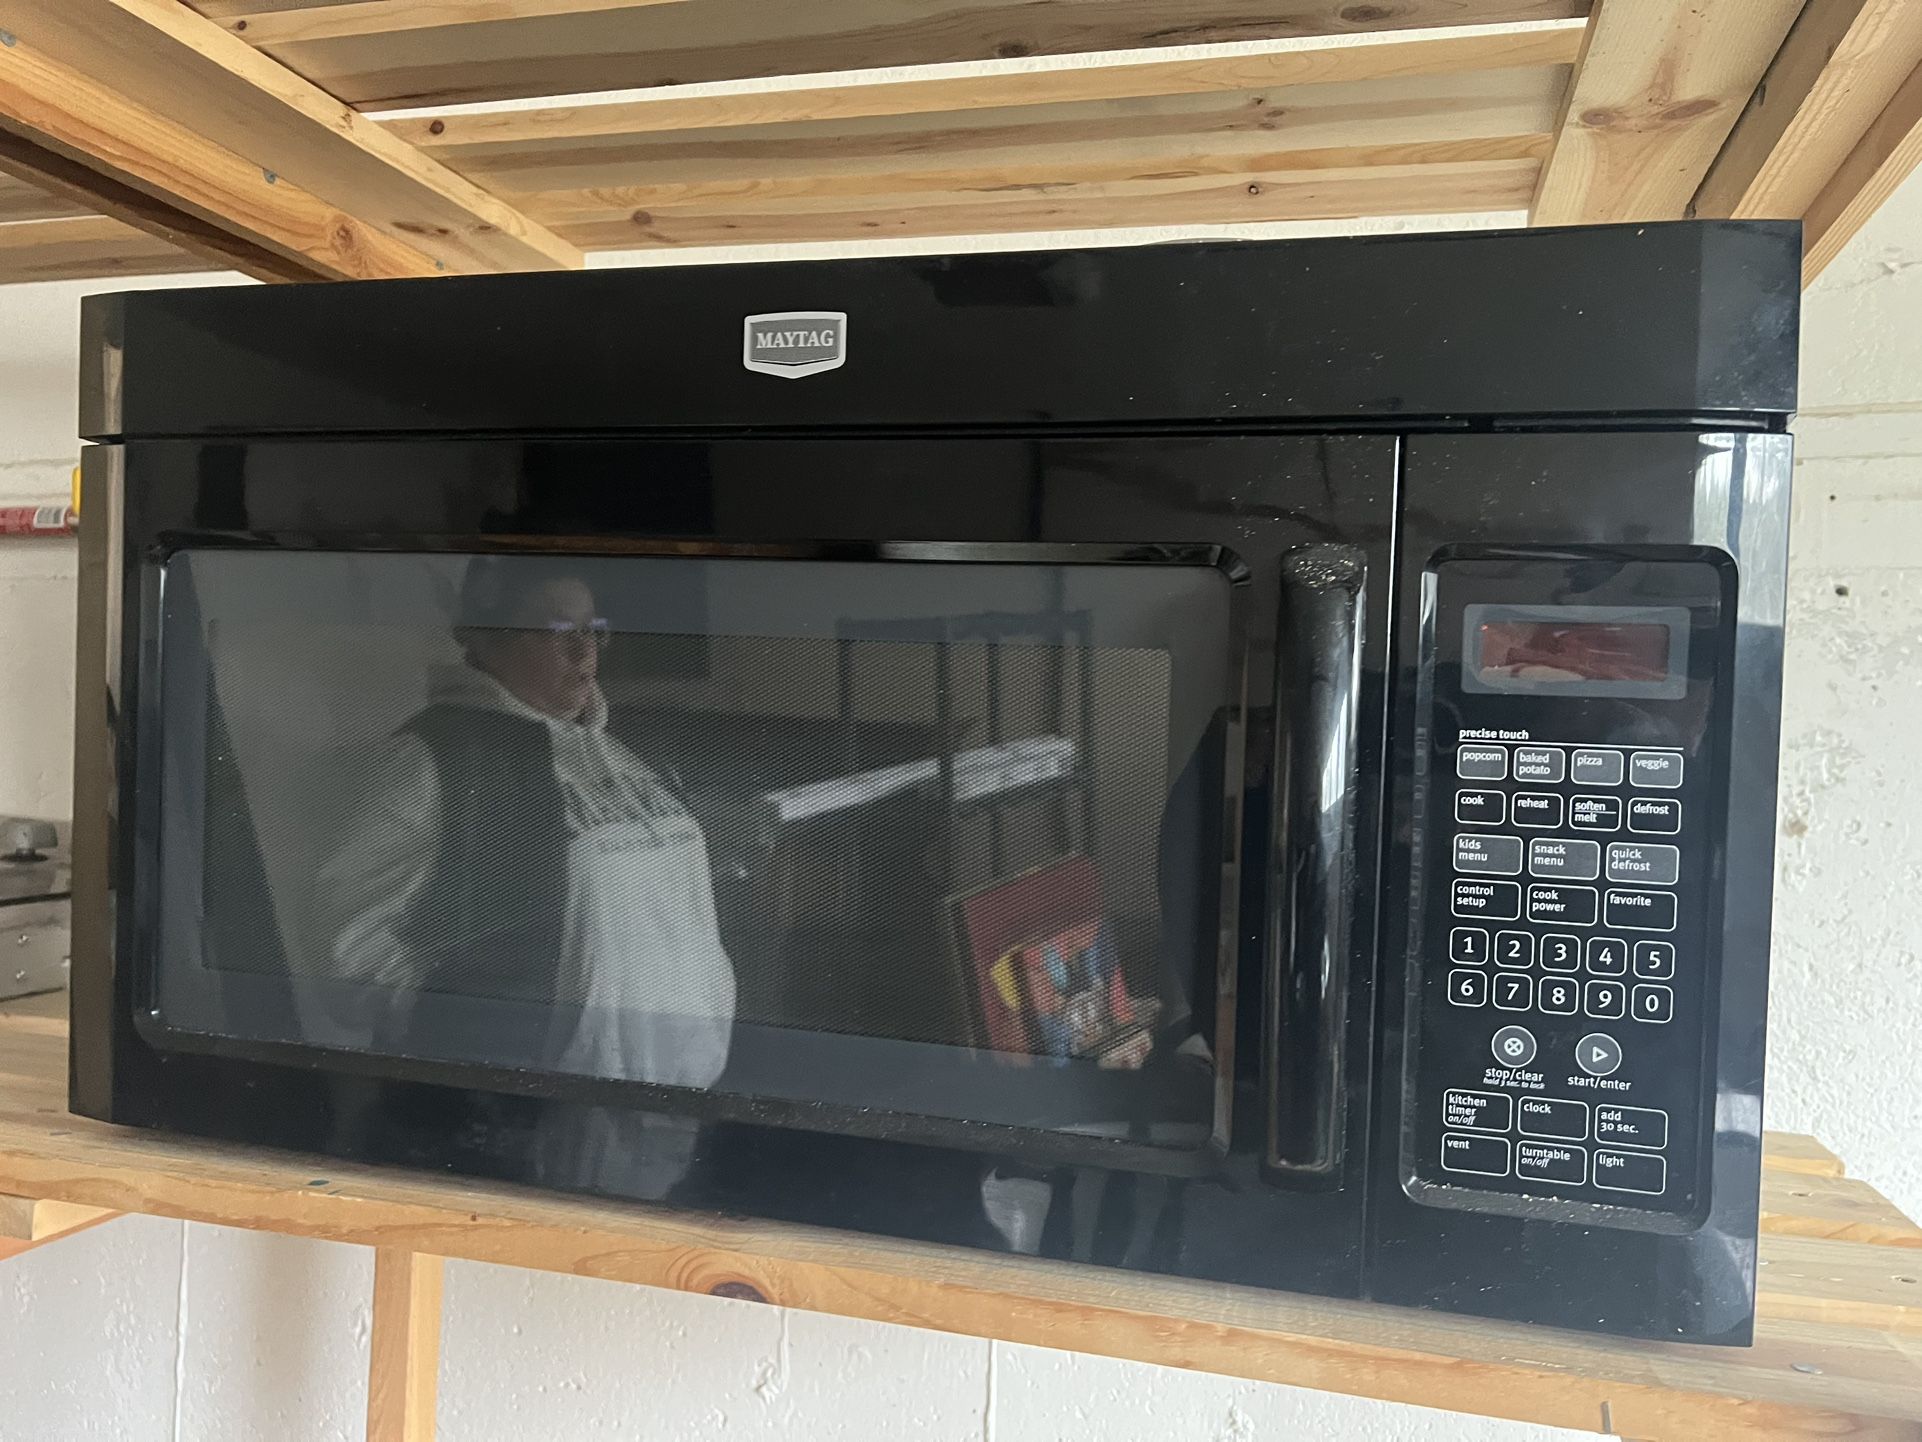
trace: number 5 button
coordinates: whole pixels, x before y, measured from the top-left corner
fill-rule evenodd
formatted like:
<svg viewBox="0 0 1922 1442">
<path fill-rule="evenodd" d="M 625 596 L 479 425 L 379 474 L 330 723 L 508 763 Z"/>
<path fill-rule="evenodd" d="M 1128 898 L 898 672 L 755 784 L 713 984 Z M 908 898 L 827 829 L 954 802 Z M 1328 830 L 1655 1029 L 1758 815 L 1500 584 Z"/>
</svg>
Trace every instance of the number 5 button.
<svg viewBox="0 0 1922 1442">
<path fill-rule="evenodd" d="M 1653 1023 L 1667 1023 L 1672 1019 L 1674 996 L 1672 989 L 1664 986 L 1648 985 L 1638 985 L 1633 988 L 1632 1015 L 1638 1021 Z"/>
</svg>

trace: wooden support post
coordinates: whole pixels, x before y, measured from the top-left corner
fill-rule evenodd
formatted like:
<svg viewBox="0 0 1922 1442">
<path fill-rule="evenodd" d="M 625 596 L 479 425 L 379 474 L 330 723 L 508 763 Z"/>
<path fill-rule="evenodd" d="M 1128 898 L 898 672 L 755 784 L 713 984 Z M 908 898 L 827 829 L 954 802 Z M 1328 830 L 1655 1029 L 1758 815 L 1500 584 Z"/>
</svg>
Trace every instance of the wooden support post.
<svg viewBox="0 0 1922 1442">
<path fill-rule="evenodd" d="M 435 1433 L 443 1270 L 443 1258 L 396 1247 L 375 1247 L 368 1403 L 367 1442 L 430 1442 Z"/>
<path fill-rule="evenodd" d="M 66 1202 L 0 1195 L 0 1261 L 122 1215 L 109 1209 Z"/>
</svg>

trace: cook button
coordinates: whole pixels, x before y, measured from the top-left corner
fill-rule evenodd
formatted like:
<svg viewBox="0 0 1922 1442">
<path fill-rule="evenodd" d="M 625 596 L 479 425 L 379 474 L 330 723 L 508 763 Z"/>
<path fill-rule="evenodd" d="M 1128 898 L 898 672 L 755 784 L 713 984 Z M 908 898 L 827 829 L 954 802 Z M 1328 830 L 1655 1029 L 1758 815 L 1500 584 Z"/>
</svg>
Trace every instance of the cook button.
<svg viewBox="0 0 1922 1442">
<path fill-rule="evenodd" d="M 1448 1171 L 1500 1177 L 1509 1174 L 1510 1141 L 1500 1137 L 1445 1133 L 1442 1139 L 1441 1165 Z"/>
<path fill-rule="evenodd" d="M 1531 875 L 1565 877 L 1576 880 L 1595 880 L 1600 870 L 1600 843 L 1589 841 L 1536 838 L 1530 841 L 1529 868 Z"/>
<path fill-rule="evenodd" d="M 1611 881 L 1660 886 L 1673 885 L 1677 881 L 1679 869 L 1679 850 L 1676 846 L 1646 843 L 1611 843 L 1608 849 L 1607 878 Z"/>
<path fill-rule="evenodd" d="M 1522 1142 L 1517 1145 L 1515 1156 L 1515 1176 L 1579 1186 L 1586 1180 L 1586 1152 L 1584 1147 L 1536 1142 Z"/>
<path fill-rule="evenodd" d="M 1682 785 L 1683 757 L 1679 752 L 1657 751 L 1635 751 L 1630 757 L 1629 774 L 1632 785 L 1639 788 L 1675 789 Z"/>
<path fill-rule="evenodd" d="M 1507 776 L 1507 753 L 1505 748 L 1497 746 L 1462 745 L 1458 750 L 1458 776 L 1464 779 L 1479 780 L 1501 780 Z"/>
<path fill-rule="evenodd" d="M 1524 1135 L 1582 1141 L 1588 1135 L 1589 1107 L 1586 1102 L 1532 1097 L 1522 1098 L 1518 1130 Z"/>
<path fill-rule="evenodd" d="M 1522 843 L 1520 838 L 1463 833 L 1455 836 L 1454 843 L 1454 865 L 1458 872 L 1499 875 L 1519 875 L 1522 869 Z"/>
<path fill-rule="evenodd" d="M 1622 1054 L 1618 1043 L 1608 1034 L 1596 1032 L 1582 1037 L 1576 1046 L 1576 1060 L 1581 1069 L 1589 1075 L 1601 1077 L 1611 1075 L 1621 1064 Z"/>
<path fill-rule="evenodd" d="M 1510 1128 L 1513 1099 L 1506 1094 L 1463 1090 L 1447 1090 L 1444 1095 L 1444 1128 L 1505 1132 Z"/>
<path fill-rule="evenodd" d="M 1504 811 L 1504 793 L 1490 789 L 1465 789 L 1458 793 L 1456 799 L 1456 821 L 1461 824 L 1496 825 L 1502 822 Z"/>
<path fill-rule="evenodd" d="M 1618 750 L 1577 749 L 1572 754 L 1570 764 L 1570 779 L 1577 784 L 1612 786 L 1621 784 L 1623 774 L 1623 757 Z"/>
<path fill-rule="evenodd" d="M 1661 1149 L 1666 1146 L 1669 1120 L 1665 1110 L 1602 1105 L 1595 1108 L 1594 1135 L 1596 1141 L 1647 1149 Z"/>
<path fill-rule="evenodd" d="M 1597 1150 L 1594 1156 L 1594 1185 L 1605 1189 L 1659 1196 L 1665 1189 L 1665 1161 L 1662 1157 L 1603 1150 Z"/>
</svg>

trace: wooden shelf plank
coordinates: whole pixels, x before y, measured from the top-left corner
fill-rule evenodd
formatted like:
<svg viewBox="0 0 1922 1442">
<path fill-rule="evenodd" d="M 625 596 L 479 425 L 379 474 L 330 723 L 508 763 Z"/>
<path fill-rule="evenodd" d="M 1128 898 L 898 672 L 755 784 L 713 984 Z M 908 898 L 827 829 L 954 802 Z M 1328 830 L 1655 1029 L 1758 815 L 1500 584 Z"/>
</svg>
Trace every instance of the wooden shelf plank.
<svg viewBox="0 0 1922 1442">
<path fill-rule="evenodd" d="M 1408 0 L 1360 5 L 1348 0 L 1291 0 L 1255 7 L 1229 0 L 1190 0 L 1175 9 L 1161 0 L 933 0 L 906 7 L 888 0 L 812 0 L 806 4 L 769 5 L 766 0 L 691 0 L 687 3 L 587 7 L 567 13 L 474 23 L 296 38 L 302 26 L 327 26 L 331 6 L 236 0 L 197 0 L 196 9 L 231 25 L 248 20 L 239 37 L 261 36 L 264 49 L 330 93 L 364 109 L 594 92 L 742 78 L 1025 57 L 1569 18 L 1588 14 L 1589 0 Z M 396 15 L 419 13 L 421 0 L 383 0 Z M 350 20 L 377 19 L 378 13 L 360 9 Z"/>
<path fill-rule="evenodd" d="M 1811 283 L 1922 161 L 1922 66 L 1917 66 L 1837 170 L 1804 216 L 1805 234 L 1804 284 Z"/>
<path fill-rule="evenodd" d="M 99 215 L 0 223 L 0 284 L 187 272 L 208 269 L 208 262 L 117 220 Z"/>
<path fill-rule="evenodd" d="M 1633 1342 L 843 1234 L 813 1228 L 692 1216 L 655 1207 L 613 1204 L 116 1129 L 68 1115 L 63 1108 L 64 1042 L 58 998 L 37 998 L 0 1009 L 0 1191 L 389 1248 L 753 1299 L 846 1315 L 1640 1438 L 1922 1438 L 1922 1361 L 1906 1296 L 1917 1250 L 1773 1235 L 1764 1238 L 1764 1306 L 1754 1349 L 1722 1349 Z M 1810 1147 L 1771 1138 L 1769 1154 L 1809 1154 Z"/>
<path fill-rule="evenodd" d="M 85 207 L 76 202 L 55 194 L 23 178 L 17 178 L 0 169 L 0 222 L 72 217 L 89 213 Z"/>
<path fill-rule="evenodd" d="M 1565 114 L 1535 201 L 1533 223 L 1546 225 L 1680 219 L 1801 8 L 1801 0 L 1599 0 L 1566 102 Z"/>
</svg>

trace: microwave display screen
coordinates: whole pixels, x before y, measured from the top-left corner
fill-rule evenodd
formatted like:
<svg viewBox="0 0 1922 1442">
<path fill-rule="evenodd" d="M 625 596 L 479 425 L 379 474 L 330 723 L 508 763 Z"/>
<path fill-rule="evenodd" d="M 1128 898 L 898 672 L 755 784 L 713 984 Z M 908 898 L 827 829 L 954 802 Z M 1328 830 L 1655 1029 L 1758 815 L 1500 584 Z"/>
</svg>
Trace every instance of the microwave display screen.
<svg viewBox="0 0 1922 1442">
<path fill-rule="evenodd" d="M 187 550 L 169 559 L 164 580 L 161 1019 L 181 1030 L 751 1097 L 1197 1146 L 1209 1129 L 1230 635 L 1227 578 L 1207 566 Z"/>
<path fill-rule="evenodd" d="M 1546 681 L 1660 681 L 1668 675 L 1670 628 L 1665 624 L 1526 620 L 1485 622 L 1479 627 L 1478 674 L 1485 683 L 1519 679 Z"/>
</svg>

